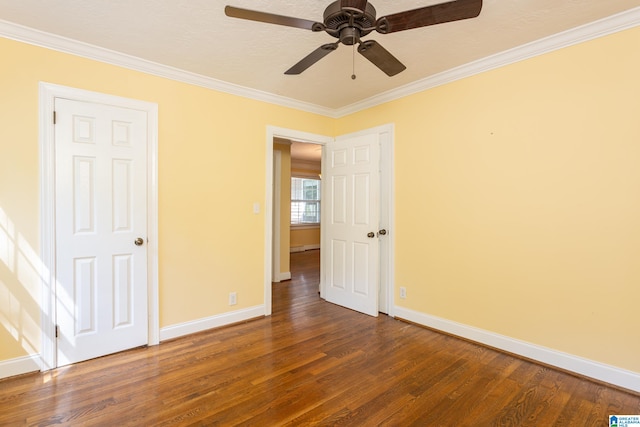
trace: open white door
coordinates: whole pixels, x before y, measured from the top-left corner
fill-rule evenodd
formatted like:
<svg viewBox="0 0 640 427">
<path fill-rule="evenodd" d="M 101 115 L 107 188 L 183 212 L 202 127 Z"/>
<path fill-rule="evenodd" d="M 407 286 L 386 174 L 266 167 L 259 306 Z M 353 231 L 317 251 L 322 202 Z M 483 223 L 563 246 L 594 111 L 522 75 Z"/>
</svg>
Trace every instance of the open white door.
<svg viewBox="0 0 640 427">
<path fill-rule="evenodd" d="M 379 253 L 378 228 L 379 224 L 380 148 L 378 132 L 354 137 L 339 138 L 335 141 L 326 145 L 323 172 L 323 229 L 324 297 L 330 302 L 373 316 L 378 316 Z"/>
<path fill-rule="evenodd" d="M 56 98 L 55 153 L 55 180 L 56 310 L 59 329 L 57 344 L 57 365 L 60 366 L 147 344 L 148 331 L 147 306 L 147 114 L 143 111 L 101 104 Z"/>
</svg>

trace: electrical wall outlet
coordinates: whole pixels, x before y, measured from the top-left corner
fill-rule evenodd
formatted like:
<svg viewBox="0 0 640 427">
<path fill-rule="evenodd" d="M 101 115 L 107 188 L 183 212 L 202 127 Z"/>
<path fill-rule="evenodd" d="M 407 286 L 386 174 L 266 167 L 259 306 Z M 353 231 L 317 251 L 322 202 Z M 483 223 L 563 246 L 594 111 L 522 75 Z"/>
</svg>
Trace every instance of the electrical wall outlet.
<svg viewBox="0 0 640 427">
<path fill-rule="evenodd" d="M 400 298 L 402 299 L 406 299 L 407 295 L 406 288 L 404 287 L 400 287 Z"/>
<path fill-rule="evenodd" d="M 236 305 L 237 303 L 237 293 L 235 292 L 230 292 L 229 295 L 229 305 Z"/>
</svg>

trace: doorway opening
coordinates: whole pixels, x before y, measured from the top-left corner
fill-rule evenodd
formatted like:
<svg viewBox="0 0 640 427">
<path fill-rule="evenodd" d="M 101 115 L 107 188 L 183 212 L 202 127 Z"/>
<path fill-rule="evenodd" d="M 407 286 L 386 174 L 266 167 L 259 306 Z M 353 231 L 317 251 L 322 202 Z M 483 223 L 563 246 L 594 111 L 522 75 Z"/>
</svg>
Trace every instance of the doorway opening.
<svg viewBox="0 0 640 427">
<path fill-rule="evenodd" d="M 321 204 L 322 183 L 321 178 L 322 145 L 275 138 L 273 147 L 274 153 L 273 238 L 273 264 L 272 281 L 278 283 L 292 278 L 292 254 L 312 250 L 320 250 Z"/>
<path fill-rule="evenodd" d="M 318 288 L 320 281 L 320 249 L 314 249 L 301 252 L 295 252 L 291 253 L 291 279 L 283 282 L 273 284 L 273 315 L 284 312 L 297 312 L 301 313 L 307 310 L 308 304 L 315 304 L 319 299 Z M 300 307 L 300 311 L 295 309 Z"/>
<path fill-rule="evenodd" d="M 331 137 L 288 129 L 268 126 L 266 138 L 266 185 L 265 192 L 266 196 L 265 207 L 265 254 L 264 299 L 265 315 L 269 316 L 272 312 L 272 283 L 290 279 L 286 273 L 290 274 L 289 267 L 284 269 L 285 275 L 281 276 L 281 258 L 289 259 L 289 237 L 290 218 L 282 215 L 282 176 L 283 163 L 290 162 L 290 145 L 288 154 L 283 155 L 281 150 L 275 150 L 274 147 L 277 142 L 288 144 L 292 141 L 314 144 L 325 145 L 333 140 Z M 281 236 L 283 228 L 285 232 L 285 238 Z M 285 201 L 290 204 L 290 199 Z M 284 168 L 290 167 L 285 164 Z"/>
<path fill-rule="evenodd" d="M 282 167 L 282 155 L 273 147 L 277 138 L 309 144 L 318 144 L 323 146 L 323 150 L 337 139 L 331 137 L 272 126 L 268 126 L 266 138 L 266 181 L 265 220 L 265 238 L 264 299 L 265 315 L 269 316 L 272 312 L 272 282 L 276 271 L 280 272 L 280 249 L 282 245 L 280 233 L 277 229 L 282 220 L 282 209 L 275 202 L 275 198 L 282 189 L 278 181 L 273 176 L 280 176 L 280 172 L 276 173 L 277 169 Z M 393 249 L 395 237 L 393 228 L 394 218 L 393 151 L 394 127 L 391 123 L 340 137 L 338 139 L 358 137 L 362 135 L 376 134 L 380 145 L 380 224 L 386 231 L 386 237 L 380 246 L 380 253 L 378 274 L 379 284 L 378 298 L 380 311 L 393 317 L 394 286 Z M 320 297 L 325 298 L 323 291 L 326 261 L 321 255 L 320 264 Z M 328 162 L 327 158 L 322 158 L 322 175 Z M 322 208 L 322 218 L 321 222 L 325 222 L 326 209 Z M 324 239 L 324 229 L 321 229 L 321 243 Z"/>
</svg>

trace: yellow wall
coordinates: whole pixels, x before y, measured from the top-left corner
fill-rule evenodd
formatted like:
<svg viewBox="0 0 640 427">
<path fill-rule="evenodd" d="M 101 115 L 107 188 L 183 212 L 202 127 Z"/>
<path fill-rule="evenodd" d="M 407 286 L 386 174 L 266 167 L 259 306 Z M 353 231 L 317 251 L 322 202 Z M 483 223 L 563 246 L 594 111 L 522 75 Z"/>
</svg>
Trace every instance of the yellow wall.
<svg viewBox="0 0 640 427">
<path fill-rule="evenodd" d="M 640 329 L 638 325 L 638 303 L 640 299 L 640 137 L 640 27 L 478 75 L 339 119 L 336 134 L 343 134 L 386 123 L 395 123 L 395 235 L 396 239 L 395 300 L 397 305 L 640 373 Z M 407 287 L 407 300 L 399 299 L 399 286 Z"/>
<path fill-rule="evenodd" d="M 238 309 L 263 303 L 264 216 L 252 214 L 253 201 L 264 205 L 265 129 L 268 124 L 322 134 L 339 135 L 387 123 L 395 123 L 395 285 L 407 287 L 407 300 L 396 299 L 397 305 L 640 373 L 640 341 L 636 310 L 640 297 L 640 166 L 640 125 L 640 29 L 636 28 L 478 75 L 335 120 L 191 86 L 31 46 L 0 39 L 0 55 L 5 61 L 0 70 L 0 305 L 0 361 L 39 351 L 38 291 L 33 269 L 39 249 L 37 81 L 45 81 L 159 103 L 159 174 L 161 327 L 230 311 L 226 300 L 230 291 L 238 291 Z"/>
<path fill-rule="evenodd" d="M 40 290 L 35 268 L 40 250 L 39 231 L 38 83 L 42 81 L 157 103 L 159 107 L 159 248 L 160 327 L 172 325 L 263 304 L 264 252 L 264 208 L 259 215 L 253 214 L 253 202 L 265 207 L 265 167 L 266 127 L 271 125 L 320 134 L 330 134 L 333 121 L 328 118 L 226 94 L 0 38 L 0 56 L 3 60 L 0 75 L 0 361 L 37 353 L 40 347 L 39 312 Z M 228 293 L 237 291 L 238 305 L 228 306 Z"/>
<path fill-rule="evenodd" d="M 291 247 L 312 246 L 320 245 L 320 227 L 313 228 L 291 228 Z"/>
<path fill-rule="evenodd" d="M 288 144 L 274 144 L 274 150 L 278 150 L 282 153 L 281 160 L 281 170 L 280 183 L 281 187 L 280 202 L 280 273 L 290 273 L 290 242 L 291 190 L 291 146 Z"/>
</svg>

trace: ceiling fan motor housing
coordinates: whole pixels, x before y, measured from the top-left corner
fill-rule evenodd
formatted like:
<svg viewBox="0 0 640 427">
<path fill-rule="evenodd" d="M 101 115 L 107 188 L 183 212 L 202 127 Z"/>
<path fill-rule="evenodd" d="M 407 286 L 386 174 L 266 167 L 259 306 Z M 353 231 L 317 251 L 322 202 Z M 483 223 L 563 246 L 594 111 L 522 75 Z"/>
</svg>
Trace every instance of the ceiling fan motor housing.
<svg viewBox="0 0 640 427">
<path fill-rule="evenodd" d="M 369 3 L 367 3 L 364 11 L 348 7 L 342 8 L 340 0 L 331 3 L 325 10 L 324 17 L 325 31 L 329 34 L 340 39 L 340 42 L 346 45 L 352 45 L 358 43 L 361 37 L 367 35 L 375 28 L 376 18 L 376 9 Z"/>
</svg>

